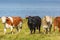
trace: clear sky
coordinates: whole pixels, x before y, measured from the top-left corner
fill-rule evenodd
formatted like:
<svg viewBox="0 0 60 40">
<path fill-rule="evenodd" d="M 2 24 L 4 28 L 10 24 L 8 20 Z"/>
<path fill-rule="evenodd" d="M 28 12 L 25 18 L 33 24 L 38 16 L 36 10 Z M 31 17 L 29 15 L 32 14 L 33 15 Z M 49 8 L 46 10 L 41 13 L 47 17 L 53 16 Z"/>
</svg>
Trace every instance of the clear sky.
<svg viewBox="0 0 60 40">
<path fill-rule="evenodd" d="M 60 14 L 60 0 L 0 0 L 0 16 L 18 16 L 25 17 L 26 15 L 30 15 L 35 16 L 33 15 L 41 16 L 41 17 L 46 15 L 55 16 L 59 16 Z"/>
</svg>

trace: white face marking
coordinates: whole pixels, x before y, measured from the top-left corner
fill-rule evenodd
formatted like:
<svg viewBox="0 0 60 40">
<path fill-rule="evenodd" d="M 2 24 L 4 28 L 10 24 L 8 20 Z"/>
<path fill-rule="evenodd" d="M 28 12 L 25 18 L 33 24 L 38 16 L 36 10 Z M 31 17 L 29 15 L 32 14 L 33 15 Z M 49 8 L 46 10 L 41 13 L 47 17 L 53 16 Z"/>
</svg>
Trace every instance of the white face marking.
<svg viewBox="0 0 60 40">
<path fill-rule="evenodd" d="M 48 16 L 46 16 L 46 21 L 51 23 L 52 25 L 52 17 Z"/>
<path fill-rule="evenodd" d="M 9 16 L 8 18 L 10 19 L 13 24 L 13 18 Z"/>
<path fill-rule="evenodd" d="M 46 16 L 46 21 L 49 22 L 50 21 L 50 17 L 48 16 Z"/>
<path fill-rule="evenodd" d="M 5 23 L 6 21 L 6 17 L 4 16 L 0 19 L 2 19 L 2 23 Z"/>
</svg>

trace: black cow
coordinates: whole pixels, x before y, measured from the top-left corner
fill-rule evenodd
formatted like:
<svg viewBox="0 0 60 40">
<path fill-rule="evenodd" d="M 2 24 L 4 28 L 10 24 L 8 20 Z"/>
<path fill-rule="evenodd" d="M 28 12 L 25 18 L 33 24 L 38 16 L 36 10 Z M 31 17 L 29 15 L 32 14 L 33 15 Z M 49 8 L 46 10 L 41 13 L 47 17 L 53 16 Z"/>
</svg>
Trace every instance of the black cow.
<svg viewBox="0 0 60 40">
<path fill-rule="evenodd" d="M 27 21 L 28 25 L 28 26 L 30 30 L 32 35 L 32 31 L 34 30 L 34 34 L 37 28 L 39 30 L 39 34 L 40 32 L 41 22 L 41 18 L 38 16 L 29 16 L 25 18 L 28 19 L 28 23 Z"/>
</svg>

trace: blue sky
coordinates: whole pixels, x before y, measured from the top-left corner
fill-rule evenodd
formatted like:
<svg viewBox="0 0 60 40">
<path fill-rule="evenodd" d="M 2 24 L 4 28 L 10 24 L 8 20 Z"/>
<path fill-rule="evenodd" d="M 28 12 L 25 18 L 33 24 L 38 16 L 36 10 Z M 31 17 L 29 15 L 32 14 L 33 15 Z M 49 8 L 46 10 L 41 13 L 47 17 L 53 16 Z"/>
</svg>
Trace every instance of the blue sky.
<svg viewBox="0 0 60 40">
<path fill-rule="evenodd" d="M 59 3 L 60 5 L 60 0 L 0 0 L 0 8 L 35 8 L 33 7 L 38 8 L 43 7 L 44 9 L 44 5 L 46 7 L 47 6 L 48 7 L 52 7 L 57 6 L 55 7 L 60 7 Z"/>
<path fill-rule="evenodd" d="M 18 16 L 25 17 L 27 15 L 37 16 L 41 16 L 42 17 L 46 15 L 53 16 L 59 16 L 60 14 L 60 0 L 0 0 L 0 13 L 1 15 L 0 16 Z"/>
</svg>

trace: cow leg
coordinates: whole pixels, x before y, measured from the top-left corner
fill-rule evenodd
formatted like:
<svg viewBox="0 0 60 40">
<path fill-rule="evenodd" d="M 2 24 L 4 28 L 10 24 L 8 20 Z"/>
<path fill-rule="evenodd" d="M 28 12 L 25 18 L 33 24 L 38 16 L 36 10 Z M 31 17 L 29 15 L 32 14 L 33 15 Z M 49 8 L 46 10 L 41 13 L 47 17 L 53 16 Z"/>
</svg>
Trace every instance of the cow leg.
<svg viewBox="0 0 60 40">
<path fill-rule="evenodd" d="M 32 30 L 30 30 L 31 32 L 32 35 Z"/>
<path fill-rule="evenodd" d="M 22 22 L 20 22 L 20 29 L 22 29 Z"/>
<path fill-rule="evenodd" d="M 34 35 L 36 30 L 34 27 Z"/>
<path fill-rule="evenodd" d="M 40 25 L 38 26 L 39 32 L 40 34 Z"/>
<path fill-rule="evenodd" d="M 44 30 L 44 35 L 46 33 L 46 29 L 44 27 L 43 32 Z"/>
<path fill-rule="evenodd" d="M 11 25 L 10 29 L 11 27 L 11 32 L 13 35 L 13 27 Z"/>
<path fill-rule="evenodd" d="M 17 31 L 19 30 L 18 27 L 19 26 L 16 27 Z"/>
<path fill-rule="evenodd" d="M 18 26 L 19 33 L 21 31 L 22 27 L 19 28 Z"/>
<path fill-rule="evenodd" d="M 6 28 L 4 28 L 4 34 L 6 34 Z"/>
<path fill-rule="evenodd" d="M 49 32 L 51 32 L 52 25 L 51 24 Z"/>
<path fill-rule="evenodd" d="M 52 24 L 51 24 L 48 31 L 51 32 Z"/>
<path fill-rule="evenodd" d="M 19 31 L 20 32 L 22 28 L 22 22 L 20 22 L 18 27 Z"/>
<path fill-rule="evenodd" d="M 58 26 L 54 26 L 54 33 L 55 31 L 57 27 Z"/>
<path fill-rule="evenodd" d="M 60 29 L 59 27 L 59 31 L 60 33 Z"/>
<path fill-rule="evenodd" d="M 50 28 L 48 28 L 48 35 L 51 31 Z"/>
<path fill-rule="evenodd" d="M 46 35 L 48 32 L 48 28 L 46 28 Z"/>
<path fill-rule="evenodd" d="M 48 32 L 48 28 L 44 28 L 44 34 L 47 34 Z"/>
<path fill-rule="evenodd" d="M 31 35 L 33 30 L 31 27 L 30 30 Z"/>
</svg>

